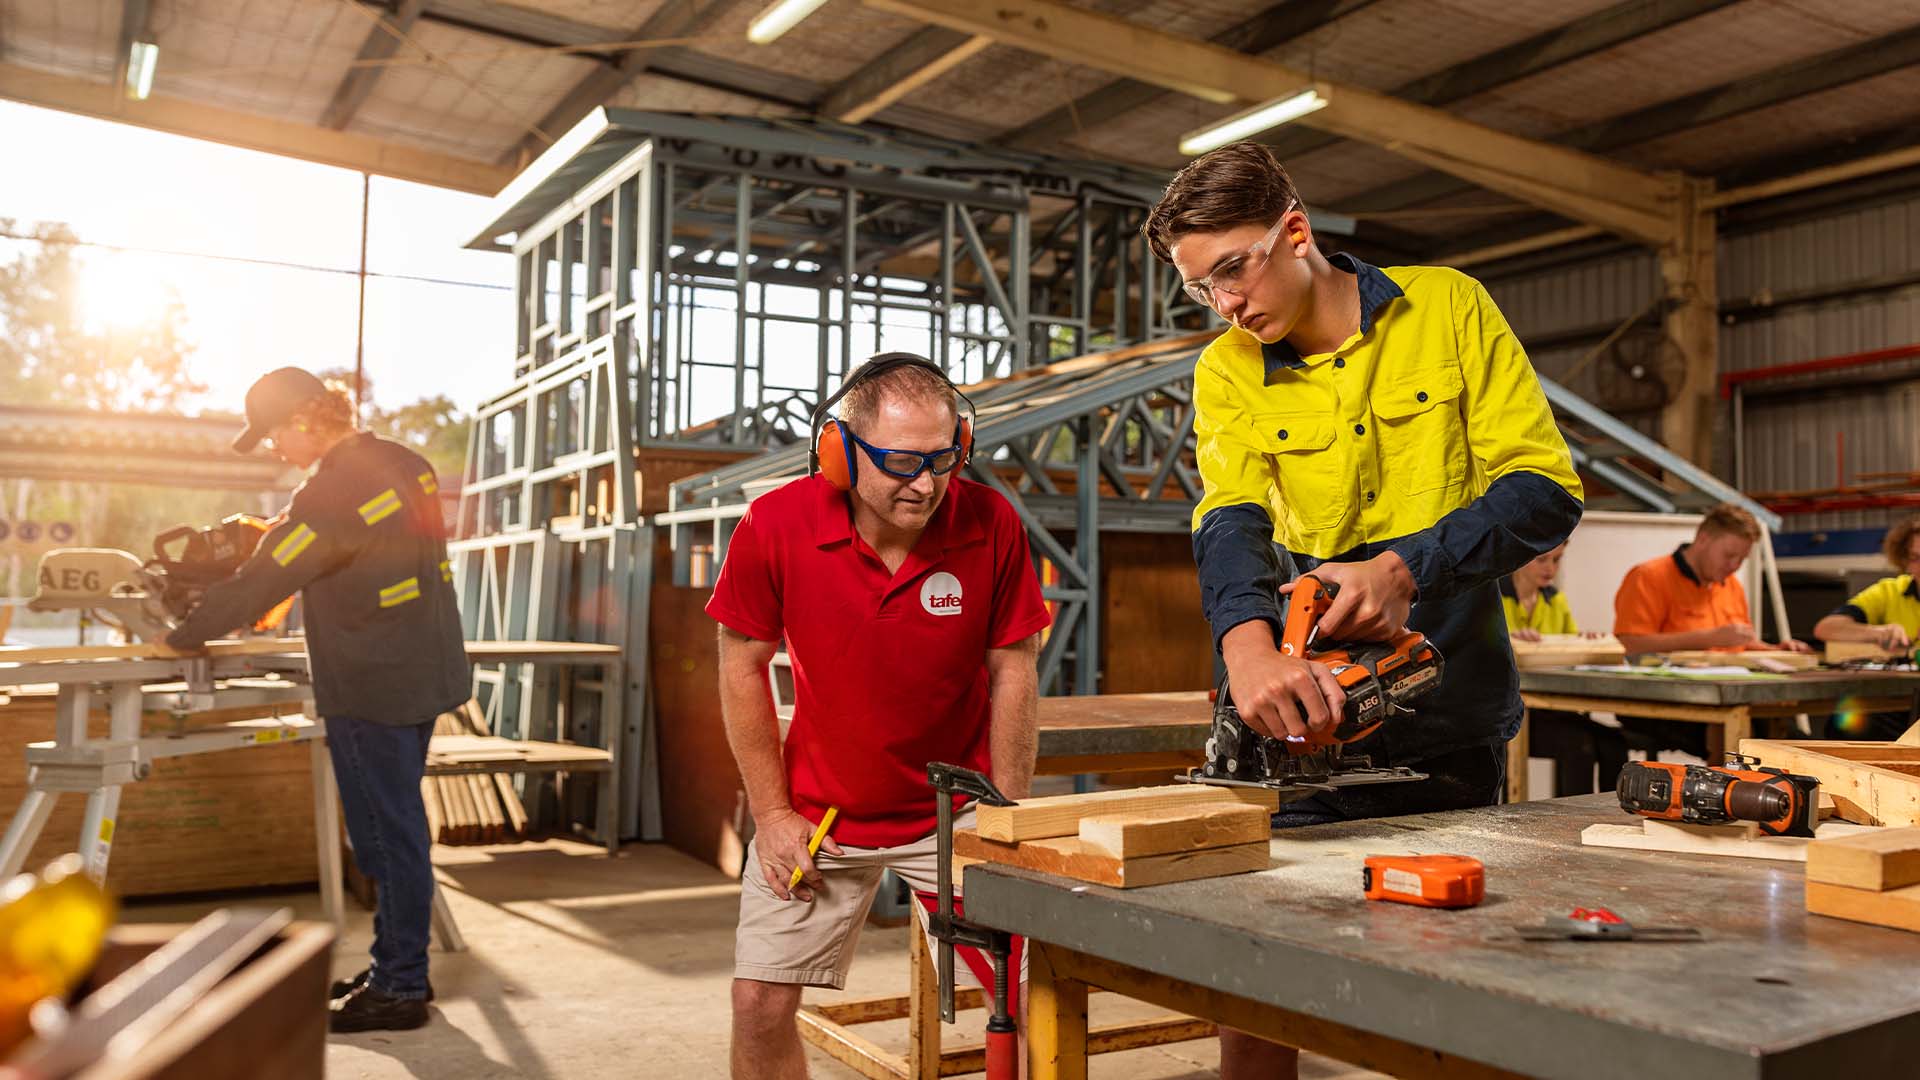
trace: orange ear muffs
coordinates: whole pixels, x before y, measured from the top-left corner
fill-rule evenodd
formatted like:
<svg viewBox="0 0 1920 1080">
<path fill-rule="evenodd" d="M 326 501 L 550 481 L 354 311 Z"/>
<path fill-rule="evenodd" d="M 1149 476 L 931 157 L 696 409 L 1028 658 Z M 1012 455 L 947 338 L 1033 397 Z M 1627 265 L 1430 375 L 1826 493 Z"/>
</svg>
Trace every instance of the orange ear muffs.
<svg viewBox="0 0 1920 1080">
<path fill-rule="evenodd" d="M 847 491 L 853 489 L 856 467 L 851 442 L 845 438 L 841 424 L 838 420 L 829 420 L 821 428 L 815 451 L 819 472 L 836 490 Z"/>
<path fill-rule="evenodd" d="M 956 429 L 956 442 L 961 448 L 959 463 L 956 468 L 966 465 L 970 460 L 973 448 L 972 416 L 963 416 L 958 422 Z"/>
</svg>

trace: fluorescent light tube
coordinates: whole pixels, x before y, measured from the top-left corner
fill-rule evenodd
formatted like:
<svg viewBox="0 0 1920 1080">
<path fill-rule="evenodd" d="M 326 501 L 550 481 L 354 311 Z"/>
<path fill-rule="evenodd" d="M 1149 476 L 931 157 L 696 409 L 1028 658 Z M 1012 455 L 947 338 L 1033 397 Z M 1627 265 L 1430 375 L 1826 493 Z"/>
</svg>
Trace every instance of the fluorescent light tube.
<svg viewBox="0 0 1920 1080">
<path fill-rule="evenodd" d="M 125 89 L 126 97 L 136 100 L 146 100 L 151 92 L 159 51 L 157 44 L 144 41 L 133 41 L 130 46 Z"/>
<path fill-rule="evenodd" d="M 1290 96 L 1275 99 L 1183 136 L 1178 147 L 1183 154 L 1195 156 L 1284 124 L 1323 108 L 1330 103 L 1324 86 L 1315 85 Z"/>
<path fill-rule="evenodd" d="M 768 44 L 776 40 L 823 5 L 827 0 L 774 0 L 749 25 L 747 35 L 750 41 L 756 44 Z"/>
</svg>

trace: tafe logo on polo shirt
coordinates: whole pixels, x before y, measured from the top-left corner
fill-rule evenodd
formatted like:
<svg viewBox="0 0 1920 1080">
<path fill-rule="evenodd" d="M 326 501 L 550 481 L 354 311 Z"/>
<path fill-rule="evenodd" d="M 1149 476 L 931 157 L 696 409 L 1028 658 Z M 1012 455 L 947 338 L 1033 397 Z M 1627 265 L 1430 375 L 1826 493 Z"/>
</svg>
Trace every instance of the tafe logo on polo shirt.
<svg viewBox="0 0 1920 1080">
<path fill-rule="evenodd" d="M 958 615 L 962 613 L 962 590 L 959 580 L 951 573 L 941 572 L 930 575 L 925 581 L 920 591 L 920 601 L 924 609 L 931 614 L 938 616 Z"/>
</svg>

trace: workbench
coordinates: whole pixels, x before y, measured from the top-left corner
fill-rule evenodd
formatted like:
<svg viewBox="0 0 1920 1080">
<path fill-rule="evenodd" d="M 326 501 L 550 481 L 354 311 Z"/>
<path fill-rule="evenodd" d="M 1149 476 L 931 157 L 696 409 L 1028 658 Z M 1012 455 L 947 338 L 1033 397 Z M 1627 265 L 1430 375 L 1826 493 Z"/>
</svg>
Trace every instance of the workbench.
<svg viewBox="0 0 1920 1080">
<path fill-rule="evenodd" d="M 1048 697 L 1039 699 L 1036 727 L 1038 748 L 1037 775 L 1183 770 L 1202 763 L 1205 743 L 1211 732 L 1212 706 L 1206 691 L 1112 695 Z"/>
<path fill-rule="evenodd" d="M 1755 736 L 1753 721 L 1832 712 L 1843 700 L 1849 708 L 1866 712 L 1911 712 L 1920 706 L 1920 672 L 1816 670 L 1779 675 L 1718 677 L 1662 676 L 1556 668 L 1539 668 L 1519 671 L 1521 695 L 1525 708 L 1613 714 L 1685 721 L 1710 725 L 1708 747 L 1718 761 L 1718 751 L 1737 749 L 1741 739 Z M 1508 744 L 1508 802 L 1527 799 L 1527 731 L 1523 722 L 1521 734 Z"/>
<path fill-rule="evenodd" d="M 1612 795 L 1592 796 L 1321 826 L 1276 833 L 1269 871 L 1122 891 L 1005 867 L 974 865 L 964 870 L 968 918 L 1029 938 L 1028 1034 L 1037 1080 L 1086 1077 L 1086 991 L 1093 985 L 1401 1077 L 1725 1080 L 1911 1076 L 1920 1033 L 1920 935 L 1806 915 L 1800 864 L 1580 847 L 1583 826 L 1622 818 Z M 1476 908 L 1445 911 L 1361 899 L 1361 858 L 1369 853 L 1460 853 L 1486 865 L 1488 900 Z M 1645 925 L 1692 925 L 1706 935 L 1699 943 L 1520 943 L 1510 928 L 1597 904 Z"/>
</svg>

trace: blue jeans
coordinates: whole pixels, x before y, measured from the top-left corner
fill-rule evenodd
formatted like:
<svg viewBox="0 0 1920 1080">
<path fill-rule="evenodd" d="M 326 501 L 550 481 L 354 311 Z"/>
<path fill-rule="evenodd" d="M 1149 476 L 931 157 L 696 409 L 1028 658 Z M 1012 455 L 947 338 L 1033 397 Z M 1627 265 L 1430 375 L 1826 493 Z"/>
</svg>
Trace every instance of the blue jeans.
<svg viewBox="0 0 1920 1080">
<path fill-rule="evenodd" d="M 420 788 L 433 721 L 397 726 L 344 717 L 326 717 L 327 740 L 341 798 L 341 805 L 353 856 L 362 873 L 379 884 L 369 978 L 374 988 L 397 998 L 424 998 L 428 991 L 428 955 L 434 882 L 430 859 L 430 839 Z"/>
</svg>

